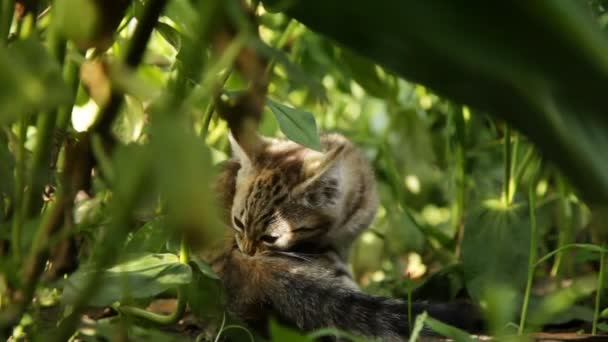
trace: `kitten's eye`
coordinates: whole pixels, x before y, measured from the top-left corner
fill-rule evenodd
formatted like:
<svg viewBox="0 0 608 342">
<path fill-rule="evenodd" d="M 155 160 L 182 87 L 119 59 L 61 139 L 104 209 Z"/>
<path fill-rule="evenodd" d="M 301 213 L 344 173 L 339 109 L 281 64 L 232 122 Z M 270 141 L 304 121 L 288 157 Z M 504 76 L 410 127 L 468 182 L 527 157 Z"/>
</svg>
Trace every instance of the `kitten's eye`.
<svg viewBox="0 0 608 342">
<path fill-rule="evenodd" d="M 279 238 L 276 236 L 274 236 L 266 234 L 261 237 L 261 240 L 266 244 L 273 244 Z"/>
<path fill-rule="evenodd" d="M 233 217 L 233 219 L 237 229 L 238 230 L 242 231 L 244 229 L 244 225 L 237 217 Z"/>
</svg>

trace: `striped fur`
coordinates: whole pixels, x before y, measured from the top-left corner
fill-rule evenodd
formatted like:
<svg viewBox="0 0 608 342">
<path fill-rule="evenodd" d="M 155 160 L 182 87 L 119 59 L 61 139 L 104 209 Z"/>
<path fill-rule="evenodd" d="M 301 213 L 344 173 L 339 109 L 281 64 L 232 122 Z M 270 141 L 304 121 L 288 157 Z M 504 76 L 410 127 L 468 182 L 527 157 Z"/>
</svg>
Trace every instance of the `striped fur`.
<svg viewBox="0 0 608 342">
<path fill-rule="evenodd" d="M 327 268 L 314 262 L 264 255 L 248 256 L 235 249 L 224 258 L 221 266 L 217 270 L 223 281 L 228 294 L 230 310 L 251 326 L 264 334 L 268 321 L 272 317 L 303 331 L 310 331 L 326 327 L 333 327 L 358 334 L 366 337 L 379 338 L 385 341 L 405 341 L 409 332 L 407 311 L 407 303 L 399 300 L 370 295 L 347 286 Z M 413 303 L 412 310 L 414 316 L 426 310 L 429 315 L 450 324 L 472 331 L 477 331 L 481 329 L 480 315 L 475 308 L 469 305 Z"/>
<path fill-rule="evenodd" d="M 230 214 L 226 209 L 225 218 L 235 230 L 237 243 L 242 252 L 252 255 L 270 250 L 292 250 L 301 244 L 333 249 L 344 261 L 354 239 L 369 226 L 376 213 L 378 202 L 373 171 L 362 154 L 350 141 L 338 134 L 321 135 L 322 153 L 287 140 L 260 138 L 257 148 L 243 149 L 235 139 L 231 138 L 234 158 L 226 163 L 220 176 L 219 186 L 225 208 L 230 208 Z"/>
</svg>

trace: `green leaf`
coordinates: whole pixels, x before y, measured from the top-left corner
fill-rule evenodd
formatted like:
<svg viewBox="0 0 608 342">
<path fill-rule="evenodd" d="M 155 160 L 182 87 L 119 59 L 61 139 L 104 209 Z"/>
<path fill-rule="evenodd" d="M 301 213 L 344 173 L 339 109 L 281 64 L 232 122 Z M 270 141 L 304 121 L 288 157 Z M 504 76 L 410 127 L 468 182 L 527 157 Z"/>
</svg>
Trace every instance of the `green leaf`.
<svg viewBox="0 0 608 342">
<path fill-rule="evenodd" d="M 127 260 L 102 272 L 102 276 L 100 282 L 104 285 L 93 297 L 89 299 L 88 304 L 95 306 L 106 306 L 118 301 L 130 298 L 136 299 L 149 298 L 176 286 L 190 283 L 192 279 L 192 270 L 188 265 L 180 263 L 177 256 L 173 254 L 144 254 Z M 72 304 L 77 297 L 82 285 L 93 271 L 93 267 L 82 267 L 68 278 L 65 284 L 62 299 L 63 303 Z"/>
<path fill-rule="evenodd" d="M 223 285 L 217 276 L 209 277 L 197 267 L 198 263 L 191 263 L 193 271 L 193 279 L 187 289 L 187 296 L 190 307 L 192 311 L 198 318 L 202 318 L 206 320 L 215 319 L 213 320 L 221 319 L 225 309 L 226 301 Z"/>
<path fill-rule="evenodd" d="M 457 342 L 472 342 L 476 341 L 470 334 L 462 330 L 439 321 L 427 316 L 425 320 L 426 325 L 431 329 L 436 332 L 444 336 L 452 339 Z"/>
<path fill-rule="evenodd" d="M 69 102 L 69 91 L 63 80 L 59 65 L 49 54 L 43 45 L 35 39 L 27 40 L 20 40 L 11 44 L 8 48 L 0 47 L 0 83 L 2 87 L 0 91 L 0 122 L 10 122 L 16 119 L 19 115 L 48 110 Z"/>
<path fill-rule="evenodd" d="M 466 286 L 470 294 L 478 300 L 482 299 L 484 289 L 490 285 L 507 285 L 515 289 L 522 289 L 526 281 L 530 234 L 530 227 L 526 213 L 525 206 L 515 204 L 510 207 L 495 206 L 490 202 L 486 202 L 478 209 L 472 212 L 466 219 L 462 244 L 462 251 L 463 263 Z"/>
<path fill-rule="evenodd" d="M 207 277 L 213 279 L 220 280 L 219 276 L 217 275 L 207 263 L 197 256 L 195 255 L 191 257 L 192 261 L 190 262 L 194 263 L 200 272 Z"/>
<path fill-rule="evenodd" d="M 592 274 L 587 276 L 576 279 L 566 288 L 560 289 L 542 299 L 540 303 L 531 312 L 530 317 L 530 321 L 532 325 L 539 327 L 551 321 L 560 314 L 569 310 L 577 301 L 589 296 L 597 289 L 597 274 Z"/>
<path fill-rule="evenodd" d="M 124 250 L 124 255 L 130 255 L 148 253 L 158 253 L 162 251 L 172 232 L 167 225 L 164 218 L 157 218 L 147 223 L 136 231 L 128 240 Z"/>
<path fill-rule="evenodd" d="M 428 318 L 427 312 L 423 312 L 423 313 L 417 316 L 415 320 L 415 323 L 411 331 L 410 337 L 409 338 L 409 342 L 416 342 L 418 339 L 419 335 L 422 330 L 423 329 L 425 320 Z"/>
<path fill-rule="evenodd" d="M 321 150 L 320 139 L 317 130 L 316 122 L 312 113 L 305 111 L 289 107 L 274 101 L 268 99 L 267 104 L 276 117 L 282 132 L 291 140 L 297 143 L 315 150 Z"/>
<path fill-rule="evenodd" d="M 608 332 L 608 324 L 603 322 L 599 322 L 597 325 L 597 327 L 600 331 L 604 332 Z"/>
</svg>

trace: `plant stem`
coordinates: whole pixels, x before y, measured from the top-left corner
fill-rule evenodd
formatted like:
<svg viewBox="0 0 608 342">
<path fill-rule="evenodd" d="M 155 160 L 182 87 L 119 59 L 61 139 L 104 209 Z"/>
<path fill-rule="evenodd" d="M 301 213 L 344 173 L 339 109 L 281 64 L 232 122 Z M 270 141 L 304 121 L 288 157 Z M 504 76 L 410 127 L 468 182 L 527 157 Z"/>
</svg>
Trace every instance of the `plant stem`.
<svg viewBox="0 0 608 342">
<path fill-rule="evenodd" d="M 136 68 L 141 61 L 146 50 L 147 43 L 157 21 L 168 0 L 149 0 L 146 4 L 142 17 L 139 21 L 129 45 L 123 62 L 130 68 Z M 124 95 L 113 89 L 109 102 L 98 114 L 98 119 L 94 126 L 110 144 L 112 140 L 110 134 L 111 126 L 121 107 L 124 100 Z"/>
<path fill-rule="evenodd" d="M 216 108 L 215 104 L 214 99 L 211 99 L 207 107 L 203 117 L 203 122 L 202 127 L 200 132 L 200 136 L 205 140 L 207 136 L 210 123 Z M 222 89 L 229 78 L 232 73 L 232 69 L 228 69 L 225 73 L 220 80 L 218 87 Z"/>
<path fill-rule="evenodd" d="M 21 261 L 21 234 L 23 223 L 23 214 L 22 210 L 23 196 L 25 185 L 25 155 L 26 151 L 25 146 L 28 123 L 29 119 L 29 115 L 23 115 L 19 121 L 19 144 L 16 155 L 17 156 L 16 175 L 15 173 L 14 202 L 15 202 L 14 209 L 15 210 L 12 223 L 11 240 L 11 250 L 15 261 L 15 265 L 19 265 Z"/>
<path fill-rule="evenodd" d="M 453 211 L 454 213 L 452 220 L 452 229 L 456 236 L 455 253 L 456 257 L 460 256 L 461 248 L 461 243 L 464 233 L 464 227 L 463 220 L 465 205 L 465 194 L 466 190 L 465 186 L 466 158 L 465 150 L 466 140 L 466 129 L 464 117 L 464 113 L 465 107 L 461 107 L 460 111 L 453 110 L 451 113 L 456 130 L 456 144 L 455 149 L 456 155 L 455 188 L 455 198 Z"/>
<path fill-rule="evenodd" d="M 503 183 L 504 189 L 503 200 L 505 205 L 508 206 L 510 205 L 510 196 L 511 168 L 512 157 L 511 146 L 511 130 L 509 124 L 505 124 L 504 137 L 504 185 Z"/>
<path fill-rule="evenodd" d="M 601 293 L 602 295 L 605 272 L 606 254 L 603 250 L 600 254 L 600 268 L 598 276 L 596 293 L 594 313 L 593 321 L 592 326 L 592 335 L 596 335 L 597 331 L 597 325 L 599 317 L 600 311 Z M 607 247 L 604 244 L 603 248 Z"/>
<path fill-rule="evenodd" d="M 511 156 L 510 165 L 511 163 L 509 174 L 509 192 L 507 195 L 507 202 L 508 204 L 512 203 L 516 188 L 517 175 L 516 171 L 517 161 L 517 156 L 519 144 L 519 140 L 518 135 L 514 133 L 511 138 L 512 142 L 511 147 Z"/>
<path fill-rule="evenodd" d="M 0 45 L 6 45 L 8 41 L 10 30 L 12 23 L 14 15 L 14 8 L 15 4 L 14 0 L 2 0 L 0 11 Z"/>
<path fill-rule="evenodd" d="M 536 262 L 536 254 L 537 248 L 536 243 L 537 235 L 536 214 L 535 209 L 536 209 L 535 186 L 534 182 L 531 182 L 529 190 L 529 199 L 530 231 L 530 238 L 529 255 L 527 279 L 521 314 L 518 330 L 518 334 L 521 335 L 525 328 L 529 300 Z"/>
<path fill-rule="evenodd" d="M 72 109 L 76 99 L 78 88 L 80 83 L 79 72 L 79 66 L 77 62 L 69 58 L 64 65 L 63 75 L 64 79 L 70 90 L 72 96 L 72 100 L 68 105 L 60 107 L 57 114 L 56 128 L 61 132 L 66 132 L 71 116 Z"/>
<path fill-rule="evenodd" d="M 100 272 L 103 268 L 112 263 L 118 256 L 118 243 L 113 243 L 115 239 L 120 242 L 126 234 L 132 212 L 145 186 L 145 179 L 150 162 L 147 158 L 134 165 L 134 171 L 126 178 L 121 180 L 122 187 L 118 187 L 115 200 L 121 204 L 116 204 L 112 222 L 108 228 L 106 238 L 101 239 L 95 248 L 96 256 L 94 266 L 94 272 L 85 280 L 81 291 L 75 301 L 72 312 L 60 323 L 50 341 L 65 341 L 69 339 L 78 324 L 80 315 L 88 300 L 96 291 L 99 286 Z M 134 68 L 140 63 L 148 41 L 154 27 L 168 0 L 150 0 L 146 4 L 142 18 L 138 23 L 132 40 L 127 51 L 125 62 L 129 67 Z M 99 130 L 103 138 L 109 136 L 111 125 L 123 101 L 123 95 L 113 91 L 109 104 L 99 112 L 99 120 L 92 126 L 91 131 Z"/>
</svg>

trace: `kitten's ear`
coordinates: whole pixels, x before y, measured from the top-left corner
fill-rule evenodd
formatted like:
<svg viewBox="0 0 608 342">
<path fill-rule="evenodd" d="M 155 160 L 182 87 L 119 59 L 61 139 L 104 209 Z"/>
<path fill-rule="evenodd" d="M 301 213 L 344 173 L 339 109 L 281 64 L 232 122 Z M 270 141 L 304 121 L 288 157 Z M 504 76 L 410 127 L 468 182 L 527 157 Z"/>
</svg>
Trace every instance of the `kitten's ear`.
<svg viewBox="0 0 608 342">
<path fill-rule="evenodd" d="M 255 133 L 244 136 L 237 140 L 231 131 L 229 134 L 229 140 L 233 156 L 241 165 L 241 167 L 246 168 L 251 167 L 254 160 L 257 154 L 262 150 L 264 143 L 264 139 Z"/>
<path fill-rule="evenodd" d="M 249 156 L 245 153 L 244 149 L 240 146 L 238 142 L 231 132 L 230 132 L 228 137 L 229 139 L 230 144 L 233 157 L 241 164 L 241 166 L 248 165 L 252 164 L 251 163 Z"/>
<path fill-rule="evenodd" d="M 342 157 L 344 154 L 346 148 L 344 145 L 340 145 L 324 153 L 319 153 L 318 156 L 313 156 L 305 159 L 303 167 L 303 170 L 305 181 L 296 186 L 294 190 L 295 193 L 300 193 L 305 191 L 313 184 L 320 180 L 332 178 L 337 179 L 342 165 Z"/>
</svg>

